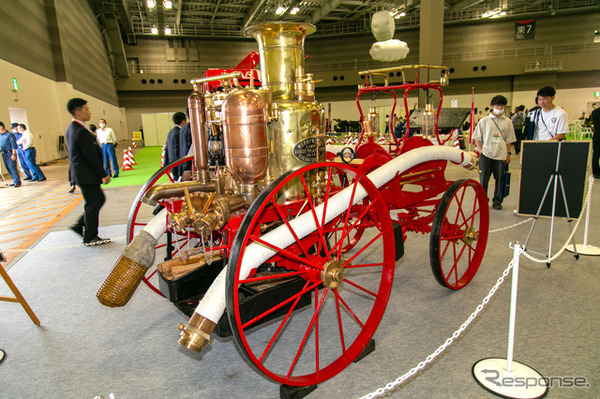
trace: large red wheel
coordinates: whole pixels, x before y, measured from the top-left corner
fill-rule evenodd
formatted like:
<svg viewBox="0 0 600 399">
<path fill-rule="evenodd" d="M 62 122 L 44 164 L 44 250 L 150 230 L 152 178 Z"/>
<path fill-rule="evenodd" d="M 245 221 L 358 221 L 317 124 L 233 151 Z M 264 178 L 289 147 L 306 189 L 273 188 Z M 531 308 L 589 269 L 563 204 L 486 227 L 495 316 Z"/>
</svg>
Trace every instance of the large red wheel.
<svg viewBox="0 0 600 399">
<path fill-rule="evenodd" d="M 383 315 L 391 291 L 395 261 L 394 233 L 387 207 L 377 189 L 364 174 L 346 165 L 325 162 L 304 167 L 281 176 L 262 192 L 247 212 L 233 243 L 228 269 L 226 288 L 227 313 L 237 346 L 253 367 L 279 383 L 296 386 L 314 385 L 330 378 L 340 372 L 359 356 L 372 337 Z M 244 305 L 244 293 L 249 285 L 271 283 L 291 278 L 300 279 L 301 289 L 292 291 L 250 315 Z M 374 226 L 364 232 L 363 241 L 348 252 L 343 251 L 345 236 L 353 234 L 358 225 L 367 218 Z M 289 184 L 299 184 L 303 193 L 292 198 L 285 198 Z M 305 294 L 312 298 L 314 305 L 298 310 L 297 303 Z M 350 176 L 347 186 L 339 185 L 335 176 Z M 257 327 L 262 321 L 272 318 L 275 311 L 281 315 L 267 323 Z M 332 229 L 340 229 L 338 239 L 332 239 Z M 315 175 L 320 175 L 320 180 L 314 181 Z"/>
<path fill-rule="evenodd" d="M 156 172 L 141 188 L 135 198 L 130 211 L 128 221 L 126 228 L 126 242 L 129 244 L 137 232 L 143 229 L 146 224 L 155 216 L 151 213 L 156 207 L 142 203 L 142 199 L 148 190 L 156 184 L 163 176 L 167 176 L 168 180 L 173 183 L 173 178 L 170 172 L 177 166 L 193 160 L 193 154 L 179 159 L 167 165 Z M 164 234 L 155 248 L 156 250 L 163 249 L 167 251 L 164 256 L 157 253 L 157 257 L 162 257 L 169 258 L 177 253 L 179 249 L 185 247 L 189 242 L 189 237 L 166 234 Z M 163 295 L 158 288 L 158 277 L 156 276 L 157 270 L 155 266 L 152 266 L 143 278 L 144 283 L 155 292 L 160 295 Z"/>
<path fill-rule="evenodd" d="M 486 194 L 481 185 L 477 181 L 464 179 L 455 182 L 448 188 L 441 198 L 433 219 L 430 241 L 430 261 L 433 273 L 437 281 L 443 286 L 456 290 L 463 288 L 469 283 L 476 273 L 482 260 L 487 243 L 489 224 L 489 211 Z"/>
</svg>

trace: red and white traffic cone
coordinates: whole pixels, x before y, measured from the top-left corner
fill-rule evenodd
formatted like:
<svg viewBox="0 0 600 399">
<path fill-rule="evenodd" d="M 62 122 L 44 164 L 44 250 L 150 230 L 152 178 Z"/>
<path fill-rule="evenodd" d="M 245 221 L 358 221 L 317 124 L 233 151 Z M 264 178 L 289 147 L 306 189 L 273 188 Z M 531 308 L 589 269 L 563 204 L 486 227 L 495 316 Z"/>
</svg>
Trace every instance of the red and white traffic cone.
<svg viewBox="0 0 600 399">
<path fill-rule="evenodd" d="M 132 138 L 132 142 L 131 146 L 132 148 L 136 148 L 136 144 L 135 139 Z"/>
<path fill-rule="evenodd" d="M 131 147 L 130 147 L 127 149 L 130 161 L 132 165 L 137 165 L 137 162 L 136 162 L 134 157 L 133 154 Z"/>
<path fill-rule="evenodd" d="M 129 155 L 126 149 L 124 149 L 123 152 L 123 161 L 122 170 L 124 171 L 129 170 L 133 170 L 133 168 L 131 162 L 129 158 Z"/>
<path fill-rule="evenodd" d="M 160 166 L 162 169 L 165 165 L 166 147 L 166 145 L 165 143 L 162 147 L 161 156 L 161 161 Z"/>
</svg>

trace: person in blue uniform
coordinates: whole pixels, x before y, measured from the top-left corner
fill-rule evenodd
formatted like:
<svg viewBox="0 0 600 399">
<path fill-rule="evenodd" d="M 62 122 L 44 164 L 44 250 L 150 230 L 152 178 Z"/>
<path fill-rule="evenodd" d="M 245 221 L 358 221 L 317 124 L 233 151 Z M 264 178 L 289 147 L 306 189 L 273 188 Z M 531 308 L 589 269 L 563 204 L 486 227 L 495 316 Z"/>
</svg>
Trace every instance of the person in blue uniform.
<svg viewBox="0 0 600 399">
<path fill-rule="evenodd" d="M 95 137 L 85 124 L 91 119 L 91 112 L 85 100 L 80 98 L 73 98 L 68 101 L 67 108 L 73 119 L 66 132 L 65 136 L 74 180 L 79 187 L 85 202 L 84 207 L 84 213 L 75 225 L 69 228 L 83 237 L 83 244 L 87 246 L 104 244 L 110 242 L 110 239 L 98 238 L 99 213 L 102 206 L 105 202 L 105 197 L 100 183 L 109 184 L 111 176 L 106 173 L 103 163 L 103 156 Z"/>
<path fill-rule="evenodd" d="M 172 119 L 175 125 L 168 133 L 166 144 L 167 145 L 165 157 L 165 166 L 177 160 L 182 156 L 180 153 L 180 144 L 179 140 L 181 128 L 185 125 L 187 119 L 185 113 L 181 112 L 177 112 L 173 115 Z M 182 173 L 182 167 L 178 166 L 173 168 L 171 172 L 175 181 L 179 181 Z"/>
<path fill-rule="evenodd" d="M 15 137 L 17 144 L 17 150 L 18 160 L 21 167 L 26 176 L 23 180 L 32 180 L 32 174 L 29 168 L 24 149 L 22 144 L 19 144 L 19 140 L 21 139 L 22 135 L 18 130 L 19 123 L 11 123 L 11 131 Z"/>
<path fill-rule="evenodd" d="M 39 166 L 37 165 L 36 158 L 36 149 L 34 145 L 34 137 L 32 133 L 28 130 L 25 124 L 19 124 L 18 130 L 22 137 L 17 141 L 17 146 L 21 145 L 23 150 L 25 154 L 26 161 L 30 171 L 33 177 L 32 181 L 39 181 L 41 182 L 46 180 L 46 177 Z"/>
<path fill-rule="evenodd" d="M 7 170 L 13 180 L 14 187 L 16 188 L 21 186 L 21 182 L 17 168 L 16 159 L 17 161 L 17 144 L 14 135 L 10 131 L 6 130 L 4 123 L 0 121 L 0 149 L 2 153 L 2 157 Z"/>
</svg>

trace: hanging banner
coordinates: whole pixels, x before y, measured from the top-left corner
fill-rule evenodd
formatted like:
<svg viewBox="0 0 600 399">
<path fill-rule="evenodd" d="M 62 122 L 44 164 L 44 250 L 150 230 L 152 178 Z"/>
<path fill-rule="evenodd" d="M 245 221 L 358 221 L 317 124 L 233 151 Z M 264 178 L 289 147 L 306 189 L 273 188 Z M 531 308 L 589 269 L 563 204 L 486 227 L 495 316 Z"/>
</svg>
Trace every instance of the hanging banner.
<svg viewBox="0 0 600 399">
<path fill-rule="evenodd" d="M 535 20 L 528 20 L 524 21 L 515 21 L 515 34 L 514 41 L 523 40 L 534 40 L 535 36 Z"/>
</svg>

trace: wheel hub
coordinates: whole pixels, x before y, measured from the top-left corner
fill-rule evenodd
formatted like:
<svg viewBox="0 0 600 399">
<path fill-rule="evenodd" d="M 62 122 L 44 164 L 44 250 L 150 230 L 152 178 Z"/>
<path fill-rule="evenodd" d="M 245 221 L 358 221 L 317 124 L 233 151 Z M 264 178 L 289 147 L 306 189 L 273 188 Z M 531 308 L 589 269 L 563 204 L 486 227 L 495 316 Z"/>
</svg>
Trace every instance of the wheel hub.
<svg viewBox="0 0 600 399">
<path fill-rule="evenodd" d="M 333 289 L 337 288 L 344 278 L 344 273 L 343 260 L 331 260 L 333 261 L 326 262 L 321 273 L 321 278 L 324 285 L 326 287 Z"/>
<path fill-rule="evenodd" d="M 470 246 L 472 243 L 478 239 L 479 233 L 478 233 L 474 230 L 472 226 L 468 226 L 465 231 L 464 233 L 464 237 L 460 239 L 465 243 L 465 244 Z"/>
</svg>

